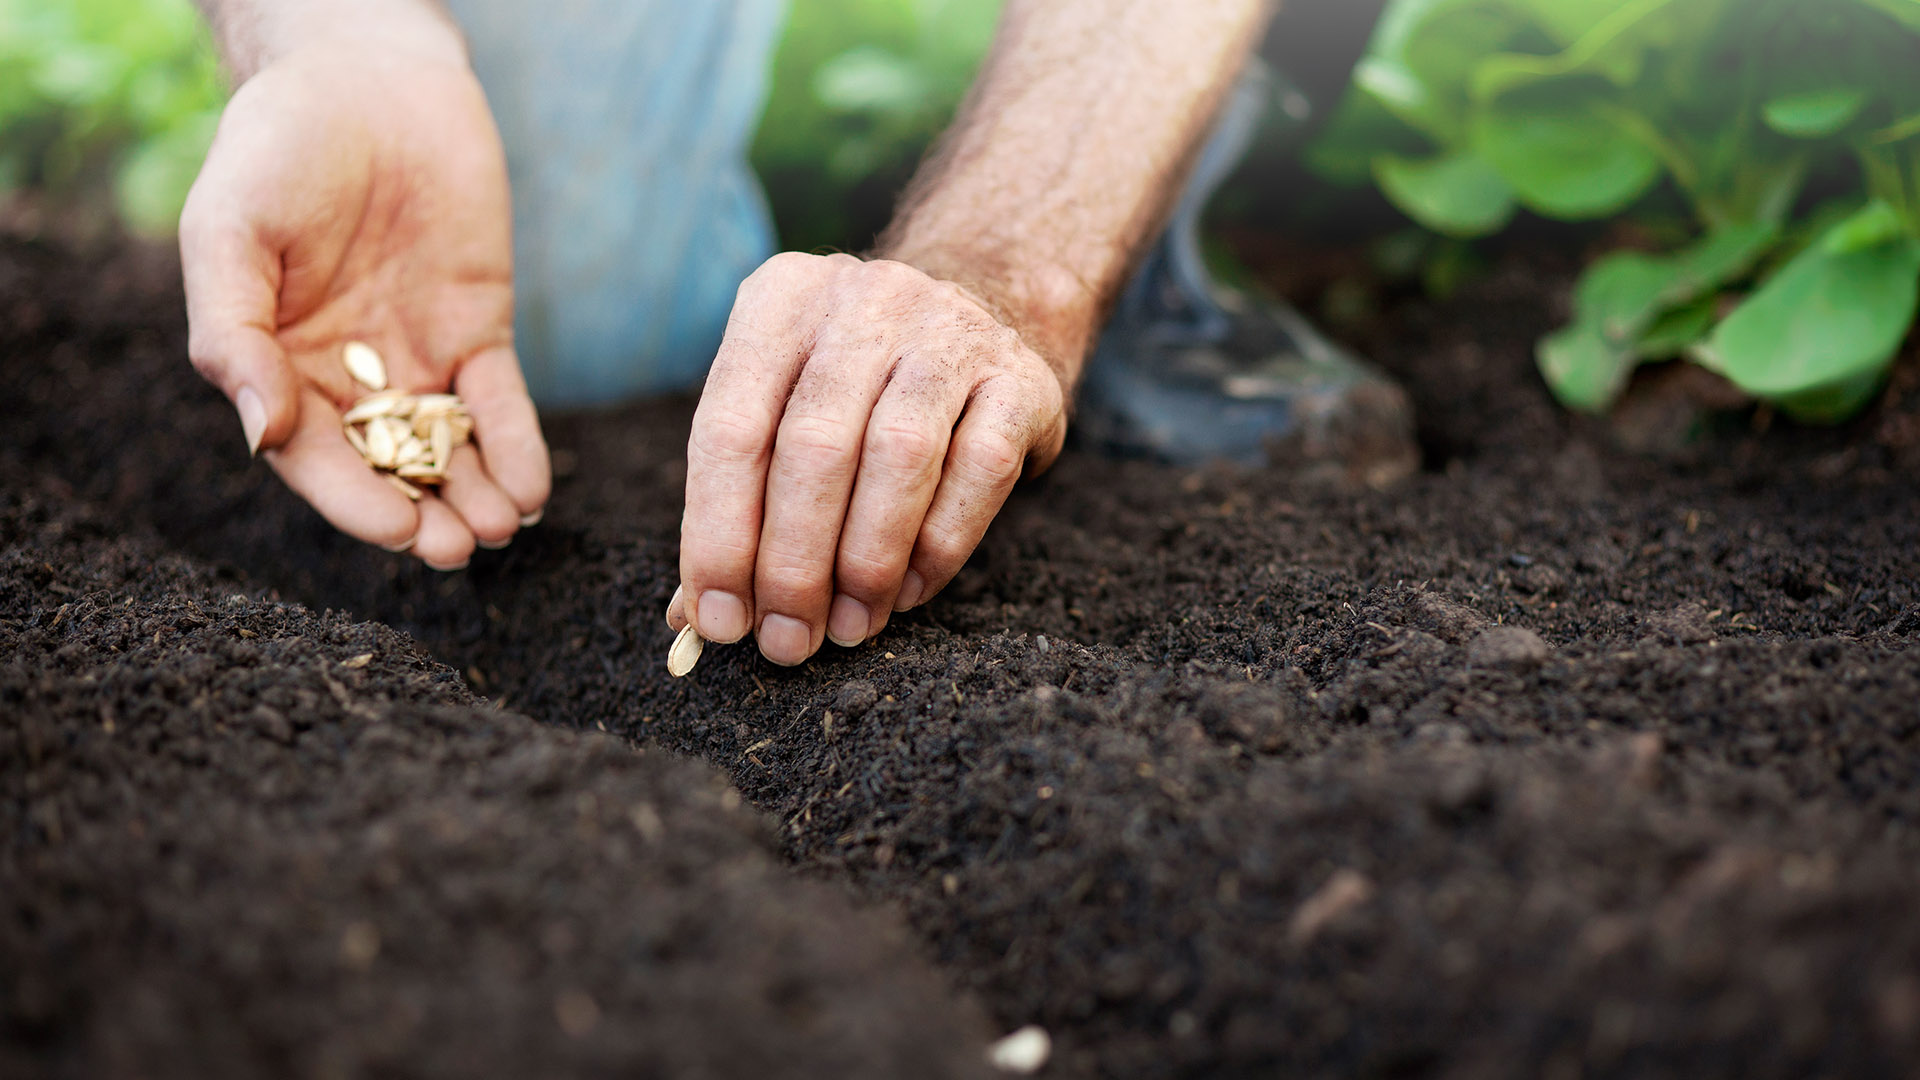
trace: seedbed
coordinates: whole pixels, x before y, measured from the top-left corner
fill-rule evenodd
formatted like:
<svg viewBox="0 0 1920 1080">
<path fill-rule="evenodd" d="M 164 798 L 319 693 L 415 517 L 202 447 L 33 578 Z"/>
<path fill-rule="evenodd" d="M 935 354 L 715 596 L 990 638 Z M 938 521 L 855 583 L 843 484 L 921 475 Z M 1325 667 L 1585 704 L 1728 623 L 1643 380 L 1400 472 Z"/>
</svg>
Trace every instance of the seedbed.
<svg viewBox="0 0 1920 1080">
<path fill-rule="evenodd" d="M 1920 514 L 1920 397 L 1909 362 L 1884 405 L 1839 432 L 1727 424 L 1660 458 L 1620 451 L 1606 426 L 1558 411 L 1531 370 L 1531 342 L 1565 316 L 1571 269 L 1546 256 L 1512 257 L 1449 303 L 1396 297 L 1357 339 L 1415 393 L 1427 468 L 1391 492 L 1328 490 L 1273 472 L 1180 470 L 1075 453 L 1016 497 L 954 587 L 868 645 L 781 671 L 742 647 L 711 646 L 688 678 L 666 677 L 687 400 L 549 418 L 560 478 L 546 522 L 459 574 L 441 575 L 339 538 L 245 455 L 228 408 L 185 369 L 178 291 L 164 256 L 83 258 L 16 242 L 0 248 L 0 561 L 0 1071 L 12 1075 L 428 1074 L 981 1075 L 986 1042 L 1029 1022 L 1050 1032 L 1053 1076 L 1898 1076 L 1920 1066 Z"/>
</svg>

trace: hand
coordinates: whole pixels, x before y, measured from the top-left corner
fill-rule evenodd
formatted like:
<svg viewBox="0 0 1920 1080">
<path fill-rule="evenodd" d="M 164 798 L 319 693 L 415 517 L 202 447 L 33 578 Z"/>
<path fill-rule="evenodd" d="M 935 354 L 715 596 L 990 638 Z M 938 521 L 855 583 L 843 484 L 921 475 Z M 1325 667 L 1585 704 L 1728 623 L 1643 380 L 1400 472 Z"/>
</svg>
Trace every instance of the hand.
<svg viewBox="0 0 1920 1080">
<path fill-rule="evenodd" d="M 777 664 L 796 665 L 816 653 L 825 637 L 850 647 L 881 631 L 892 612 L 922 604 L 941 590 L 965 563 L 1023 471 L 1039 471 L 1058 457 L 1065 431 L 1063 379 L 1018 335 L 962 288 L 899 262 L 784 254 L 770 260 L 743 284 L 693 423 L 681 548 L 682 587 L 668 613 L 676 629 L 692 618 L 703 638 L 728 643 L 755 631 L 762 653 Z"/>
<path fill-rule="evenodd" d="M 466 564 L 476 544 L 500 547 L 541 512 L 550 491 L 549 457 L 512 346 L 511 214 L 503 153 L 481 90 L 462 58 L 387 47 L 374 35 L 358 47 L 333 44 L 292 52 L 261 69 L 235 93 L 183 214 L 180 237 L 194 365 L 234 402 L 249 442 L 291 487 L 341 531 L 391 550 L 410 549 L 432 567 L 451 570 Z M 474 420 L 474 443 L 455 452 L 445 486 L 414 504 L 373 472 L 342 436 L 341 412 L 365 390 L 354 385 L 340 362 L 344 344 L 365 340 L 386 358 L 391 386 L 419 392 L 452 390 L 465 398 Z"/>
</svg>

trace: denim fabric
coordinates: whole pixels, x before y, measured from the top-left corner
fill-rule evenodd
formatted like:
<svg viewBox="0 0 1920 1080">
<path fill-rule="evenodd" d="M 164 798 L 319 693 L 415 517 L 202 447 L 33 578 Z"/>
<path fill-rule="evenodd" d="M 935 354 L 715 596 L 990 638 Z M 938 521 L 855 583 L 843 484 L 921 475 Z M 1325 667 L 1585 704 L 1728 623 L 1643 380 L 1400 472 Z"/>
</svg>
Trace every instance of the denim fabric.
<svg viewBox="0 0 1920 1080">
<path fill-rule="evenodd" d="M 591 404 L 692 385 L 702 378 L 720 340 L 738 283 L 772 252 L 775 238 L 763 194 L 745 156 L 765 101 L 772 53 L 785 17 L 785 0 L 447 0 L 468 36 L 475 66 L 505 141 L 512 184 L 515 222 L 518 351 L 534 398 L 544 405 Z"/>
</svg>

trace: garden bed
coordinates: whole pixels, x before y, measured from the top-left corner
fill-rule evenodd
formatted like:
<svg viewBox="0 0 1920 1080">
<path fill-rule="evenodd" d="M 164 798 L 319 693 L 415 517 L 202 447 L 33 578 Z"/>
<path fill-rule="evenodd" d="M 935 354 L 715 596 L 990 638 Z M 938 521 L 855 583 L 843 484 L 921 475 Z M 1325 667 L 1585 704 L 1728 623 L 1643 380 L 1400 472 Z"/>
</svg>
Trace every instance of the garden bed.
<svg viewBox="0 0 1920 1080">
<path fill-rule="evenodd" d="M 1050 1075 L 1904 1075 L 1920 1060 L 1920 513 L 1920 404 L 1903 369 L 1890 402 L 1842 432 L 1738 423 L 1660 461 L 1616 451 L 1606 428 L 1557 411 L 1531 369 L 1531 342 L 1564 315 L 1570 271 L 1550 258 L 1509 261 L 1448 304 L 1393 298 L 1357 340 L 1411 386 L 1428 468 L 1390 492 L 1329 491 L 1271 473 L 1178 470 L 1074 454 L 1019 494 L 949 592 L 868 645 L 781 671 L 743 647 L 713 648 L 687 680 L 664 675 L 689 401 L 548 419 L 560 477 L 547 521 L 460 574 L 441 575 L 339 538 L 245 455 L 231 411 L 186 368 L 178 289 L 162 256 L 89 261 L 16 242 L 0 248 L 0 845 L 0 1070 L 10 1075 L 439 1074 L 967 1075 L 992 1035 L 1038 1022 L 1056 1041 Z"/>
</svg>

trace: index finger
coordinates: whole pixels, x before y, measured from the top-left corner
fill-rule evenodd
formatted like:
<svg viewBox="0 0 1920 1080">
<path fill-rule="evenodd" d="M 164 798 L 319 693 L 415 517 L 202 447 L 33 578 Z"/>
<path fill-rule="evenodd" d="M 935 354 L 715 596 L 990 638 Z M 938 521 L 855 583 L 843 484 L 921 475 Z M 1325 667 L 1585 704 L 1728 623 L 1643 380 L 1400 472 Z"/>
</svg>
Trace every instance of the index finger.
<svg viewBox="0 0 1920 1080">
<path fill-rule="evenodd" d="M 280 265 L 278 253 L 269 249 L 251 223 L 229 212 L 206 209 L 209 198 L 203 195 L 183 212 L 179 237 L 183 281 L 189 321 L 189 356 L 197 371 L 226 395 L 239 409 L 251 450 L 278 447 L 290 437 L 297 417 L 297 380 L 276 335 Z"/>
<path fill-rule="evenodd" d="M 702 636 L 717 642 L 736 642 L 750 631 L 753 608 L 752 586 L 761 529 L 767 473 L 780 420 L 804 359 L 803 345 L 789 325 L 764 326 L 758 321 L 776 314 L 757 302 L 771 263 L 744 283 L 696 411 L 689 440 L 686 502 L 681 531 L 681 575 L 687 609 Z"/>
</svg>

